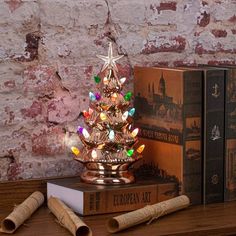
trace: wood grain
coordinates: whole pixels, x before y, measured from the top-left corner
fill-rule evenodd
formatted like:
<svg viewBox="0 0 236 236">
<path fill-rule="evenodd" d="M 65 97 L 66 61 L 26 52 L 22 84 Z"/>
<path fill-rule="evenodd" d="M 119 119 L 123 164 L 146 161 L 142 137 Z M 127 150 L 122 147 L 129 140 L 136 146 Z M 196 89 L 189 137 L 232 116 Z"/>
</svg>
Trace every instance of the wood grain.
<svg viewBox="0 0 236 236">
<path fill-rule="evenodd" d="M 126 231 L 114 234 L 116 236 L 126 236 L 153 235 L 157 236 L 162 235 L 169 235 L 194 236 L 192 235 L 203 236 L 236 235 L 236 201 L 231 202 L 216 204 L 212 204 L 205 206 L 193 206 L 186 209 L 161 218 L 148 225 L 144 224 L 131 228 Z M 44 206 L 37 210 L 28 221 L 16 231 L 15 236 L 37 236 L 41 235 L 48 236 L 67 236 L 71 235 L 68 231 L 60 226 L 56 221 L 54 216 L 49 211 L 45 204 Z M 46 194 L 46 180 L 34 180 L 32 181 L 20 181 L 20 183 L 8 183 L 0 184 L 0 221 L 11 212 L 14 203 L 21 202 L 29 194 L 27 193 L 42 189 L 40 190 Z M 88 226 L 90 226 L 95 236 L 106 236 L 110 235 L 106 229 L 106 222 L 111 217 L 119 214 L 108 214 L 84 217 L 82 218 Z M 1 236 L 6 234 L 0 234 Z"/>
</svg>

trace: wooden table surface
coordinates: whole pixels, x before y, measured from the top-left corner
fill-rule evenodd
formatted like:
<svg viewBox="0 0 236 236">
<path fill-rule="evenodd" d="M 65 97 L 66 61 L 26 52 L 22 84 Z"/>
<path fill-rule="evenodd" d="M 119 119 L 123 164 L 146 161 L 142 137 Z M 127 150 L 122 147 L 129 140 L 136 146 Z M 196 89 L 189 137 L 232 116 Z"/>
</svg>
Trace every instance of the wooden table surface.
<svg viewBox="0 0 236 236">
<path fill-rule="evenodd" d="M 155 221 L 149 225 L 143 224 L 134 227 L 122 232 L 114 234 L 114 236 L 139 236 L 178 235 L 205 235 L 210 235 L 214 236 L 223 235 L 236 235 L 236 201 L 232 202 L 197 206 L 192 206 L 184 210 L 163 217 Z M 71 235 L 68 231 L 60 226 L 56 221 L 54 216 L 53 216 L 45 205 L 35 212 L 30 219 L 26 221 L 24 225 L 19 228 L 14 235 L 19 236 L 67 236 Z M 14 203 L 20 203 L 27 194 L 27 189 L 31 191 L 39 189 L 45 193 L 45 183 L 38 182 L 16 183 L 10 183 L 0 184 L 0 220 L 7 216 L 12 210 Z M 109 218 L 120 213 L 116 214 L 110 214 L 82 217 L 86 224 L 90 226 L 94 236 L 105 236 L 112 235 L 107 232 L 106 223 Z M 13 186 L 14 186 L 19 190 L 15 191 Z M 1 236 L 7 234 L 0 233 Z"/>
</svg>

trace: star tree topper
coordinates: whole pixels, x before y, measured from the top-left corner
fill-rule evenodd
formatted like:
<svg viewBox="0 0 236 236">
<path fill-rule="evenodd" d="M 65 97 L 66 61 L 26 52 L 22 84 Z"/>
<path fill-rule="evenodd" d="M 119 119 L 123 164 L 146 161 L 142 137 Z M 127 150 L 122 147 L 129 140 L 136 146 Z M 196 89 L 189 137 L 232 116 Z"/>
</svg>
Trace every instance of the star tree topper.
<svg viewBox="0 0 236 236">
<path fill-rule="evenodd" d="M 117 56 L 113 56 L 112 42 L 111 44 L 111 42 L 109 43 L 108 56 L 98 55 L 96 56 L 101 59 L 105 62 L 103 66 L 102 71 L 103 71 L 107 68 L 114 68 L 115 71 L 118 71 L 118 69 L 115 62 L 123 57 L 124 55 Z"/>
</svg>

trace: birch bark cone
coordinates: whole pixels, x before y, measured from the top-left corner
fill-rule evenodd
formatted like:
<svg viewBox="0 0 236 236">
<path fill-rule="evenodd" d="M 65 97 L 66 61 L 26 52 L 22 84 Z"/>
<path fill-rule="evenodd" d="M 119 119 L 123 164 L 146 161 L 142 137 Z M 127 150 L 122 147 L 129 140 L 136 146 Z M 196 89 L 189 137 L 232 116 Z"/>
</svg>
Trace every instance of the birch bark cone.
<svg viewBox="0 0 236 236">
<path fill-rule="evenodd" d="M 56 217 L 61 226 L 65 227 L 66 228 L 75 236 L 92 236 L 92 232 L 90 228 L 72 211 L 69 207 L 65 205 L 62 201 L 55 197 L 50 197 L 48 200 L 48 206 L 51 211 Z"/>
<path fill-rule="evenodd" d="M 128 228 L 141 223 L 149 221 L 149 223 L 158 218 L 164 215 L 180 210 L 189 206 L 190 202 L 188 197 L 184 195 L 183 195 L 172 199 L 158 203 L 153 205 L 149 205 L 143 208 L 124 214 L 110 219 L 107 224 L 107 228 L 110 233 L 114 233 Z"/>
<path fill-rule="evenodd" d="M 0 231 L 6 233 L 12 233 L 26 220 L 43 204 L 44 200 L 44 196 L 41 192 L 37 191 L 33 193 L 26 199 L 26 200 L 16 207 L 15 208 L 12 213 L 3 220 L 1 224 L 1 229 Z"/>
</svg>

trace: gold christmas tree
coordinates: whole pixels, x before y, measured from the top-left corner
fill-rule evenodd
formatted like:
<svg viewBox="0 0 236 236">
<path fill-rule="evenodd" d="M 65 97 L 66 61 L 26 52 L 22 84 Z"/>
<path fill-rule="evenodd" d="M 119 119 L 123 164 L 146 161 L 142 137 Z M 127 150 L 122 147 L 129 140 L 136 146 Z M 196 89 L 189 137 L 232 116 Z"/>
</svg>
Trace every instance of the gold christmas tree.
<svg viewBox="0 0 236 236">
<path fill-rule="evenodd" d="M 144 145 L 138 145 L 138 140 L 137 136 L 138 132 L 138 128 L 133 128 L 133 116 L 135 112 L 135 108 L 129 106 L 132 98 L 132 93 L 128 91 L 125 95 L 122 92 L 123 85 L 125 84 L 126 78 L 119 78 L 118 73 L 118 69 L 116 65 L 116 61 L 124 56 L 113 56 L 112 43 L 109 44 L 108 56 L 96 55 L 105 62 L 102 69 L 103 79 L 99 75 L 94 76 L 97 91 L 93 92 L 89 92 L 90 105 L 88 110 L 83 112 L 84 119 L 89 129 L 79 126 L 77 132 L 84 146 L 84 147 L 81 151 L 76 147 L 71 147 L 72 152 L 76 155 L 75 159 L 85 164 L 88 170 L 81 174 L 81 179 L 88 183 L 103 184 L 121 184 L 134 182 L 134 177 L 128 170 L 129 165 L 141 158 Z"/>
</svg>

